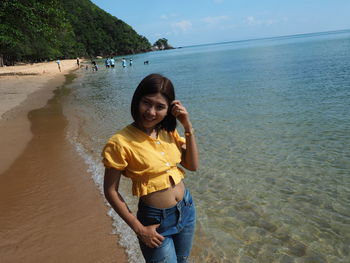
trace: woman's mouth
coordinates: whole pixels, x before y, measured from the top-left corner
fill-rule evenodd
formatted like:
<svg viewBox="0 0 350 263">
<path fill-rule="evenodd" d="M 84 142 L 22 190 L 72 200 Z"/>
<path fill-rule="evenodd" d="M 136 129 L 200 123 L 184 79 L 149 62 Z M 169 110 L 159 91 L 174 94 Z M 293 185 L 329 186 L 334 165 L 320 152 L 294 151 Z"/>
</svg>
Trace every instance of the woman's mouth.
<svg viewBox="0 0 350 263">
<path fill-rule="evenodd" d="M 145 116 L 144 114 L 143 119 L 148 122 L 152 122 L 156 120 L 156 118 L 148 116 Z"/>
</svg>

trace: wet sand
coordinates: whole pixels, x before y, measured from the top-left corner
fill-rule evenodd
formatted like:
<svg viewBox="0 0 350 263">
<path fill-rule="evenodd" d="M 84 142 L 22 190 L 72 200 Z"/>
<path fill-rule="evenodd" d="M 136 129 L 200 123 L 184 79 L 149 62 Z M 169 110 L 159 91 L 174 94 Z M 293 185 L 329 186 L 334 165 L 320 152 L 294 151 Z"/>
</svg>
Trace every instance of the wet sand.
<svg viewBox="0 0 350 263">
<path fill-rule="evenodd" d="M 56 95 L 44 106 L 48 98 L 52 97 L 52 90 L 62 84 L 63 75 L 56 77 L 36 92 L 30 94 L 22 104 L 5 113 L 0 121 L 0 143 L 2 156 L 11 156 L 6 162 L 1 159 L 0 168 L 0 262 L 128 262 L 123 249 L 118 246 L 118 237 L 112 234 L 112 225 L 111 218 L 107 216 L 107 208 L 102 197 L 99 193 L 88 173 L 84 162 L 66 139 L 65 132 L 67 121 L 63 115 L 60 100 L 64 88 L 56 89 Z M 18 149 L 13 150 L 14 145 L 19 145 Z"/>
</svg>

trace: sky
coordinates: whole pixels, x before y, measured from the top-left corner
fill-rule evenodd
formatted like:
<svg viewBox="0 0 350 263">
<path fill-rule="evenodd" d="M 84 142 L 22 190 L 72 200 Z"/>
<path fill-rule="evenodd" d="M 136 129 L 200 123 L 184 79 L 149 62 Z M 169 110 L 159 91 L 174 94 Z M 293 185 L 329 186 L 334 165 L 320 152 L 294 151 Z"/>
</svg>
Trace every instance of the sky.
<svg viewBox="0 0 350 263">
<path fill-rule="evenodd" d="M 287 1 L 279 0 L 149 0 L 92 0 L 97 6 L 133 27 L 137 33 L 146 37 L 152 44 L 160 38 L 167 38 L 169 44 L 175 47 L 251 39 L 329 31 L 346 29 L 350 29 L 350 0 L 291 0 Z"/>
</svg>

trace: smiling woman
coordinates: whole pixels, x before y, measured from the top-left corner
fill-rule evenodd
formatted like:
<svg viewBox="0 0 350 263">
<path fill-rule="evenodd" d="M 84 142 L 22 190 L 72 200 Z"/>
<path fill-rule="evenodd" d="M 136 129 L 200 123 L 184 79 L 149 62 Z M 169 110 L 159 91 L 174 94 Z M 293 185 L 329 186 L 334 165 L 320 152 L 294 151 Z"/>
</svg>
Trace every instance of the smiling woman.
<svg viewBox="0 0 350 263">
<path fill-rule="evenodd" d="M 174 88 L 170 80 L 159 75 L 155 74 L 151 74 L 142 80 L 138 86 L 133 96 L 131 106 L 131 112 L 132 116 L 136 123 L 142 127 L 143 123 L 142 120 L 148 120 L 152 119 L 157 118 L 158 122 L 156 122 L 154 126 L 157 126 L 157 128 L 163 128 L 169 131 L 173 131 L 176 126 L 176 119 L 174 115 L 168 114 L 168 110 L 171 106 L 170 105 L 175 99 L 175 95 Z"/>
<path fill-rule="evenodd" d="M 198 166 L 198 153 L 192 127 L 187 110 L 175 97 L 174 88 L 170 80 L 158 74 L 151 74 L 142 80 L 134 93 L 131 106 L 131 110 L 134 122 L 112 136 L 106 145 L 102 154 L 105 167 L 104 190 L 106 198 L 113 208 L 138 236 L 140 247 L 146 262 L 186 262 L 190 254 L 195 229 L 196 215 L 193 201 L 189 191 L 185 187 L 183 182 L 184 170 L 180 168 L 178 164 L 189 170 L 195 171 Z M 133 181 L 132 194 L 139 197 L 139 203 L 137 216 L 133 215 L 119 193 L 119 184 L 122 173 Z M 176 119 L 182 124 L 186 132 L 186 139 L 180 136 L 176 129 Z"/>
<path fill-rule="evenodd" d="M 168 110 L 168 105 L 166 99 L 159 93 L 158 93 L 154 95 L 144 96 L 141 100 L 139 106 L 139 121 L 142 128 L 146 133 L 150 133 L 149 129 L 151 129 L 159 123 L 159 120 L 163 120 L 167 114 Z M 156 135 L 151 135 L 151 137 L 156 137 Z"/>
</svg>

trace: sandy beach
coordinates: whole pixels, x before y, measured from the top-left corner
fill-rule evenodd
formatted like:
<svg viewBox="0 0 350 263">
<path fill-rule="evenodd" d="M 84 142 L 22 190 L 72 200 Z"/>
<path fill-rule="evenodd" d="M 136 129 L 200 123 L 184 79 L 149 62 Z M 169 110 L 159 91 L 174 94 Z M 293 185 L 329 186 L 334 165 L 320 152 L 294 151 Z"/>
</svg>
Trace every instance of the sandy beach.
<svg viewBox="0 0 350 263">
<path fill-rule="evenodd" d="M 43 107 L 49 98 L 53 96 L 53 90 L 65 81 L 64 75 L 77 68 L 76 60 L 65 60 L 61 62 L 61 73 L 59 70 L 56 62 L 51 62 L 31 64 L 11 66 L 7 67 L 0 67 L 0 124 L 1 132 L 0 145 L 10 151 L 0 156 L 0 174 L 6 170 L 19 154 L 23 151 L 25 146 L 29 141 L 32 135 L 30 131 L 29 121 L 26 113 L 32 109 Z M 20 132 L 21 136 L 17 136 Z"/>
<path fill-rule="evenodd" d="M 76 60 L 61 61 L 61 73 L 55 62 L 42 63 L 0 68 L 0 144 L 1 148 L 0 167 L 0 262 L 128 262 L 123 249 L 118 246 L 118 237 L 112 234 L 112 221 L 107 215 L 107 208 L 101 195 L 87 172 L 87 168 L 83 161 L 66 139 L 65 132 L 67 121 L 62 112 L 60 101 L 60 88 L 66 80 L 65 75 L 77 68 Z"/>
</svg>

